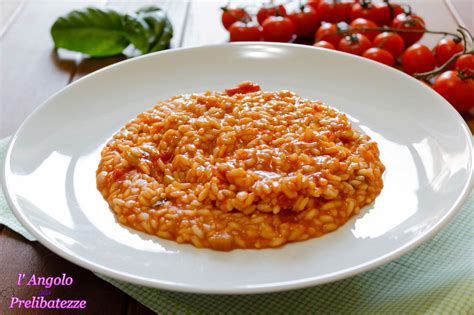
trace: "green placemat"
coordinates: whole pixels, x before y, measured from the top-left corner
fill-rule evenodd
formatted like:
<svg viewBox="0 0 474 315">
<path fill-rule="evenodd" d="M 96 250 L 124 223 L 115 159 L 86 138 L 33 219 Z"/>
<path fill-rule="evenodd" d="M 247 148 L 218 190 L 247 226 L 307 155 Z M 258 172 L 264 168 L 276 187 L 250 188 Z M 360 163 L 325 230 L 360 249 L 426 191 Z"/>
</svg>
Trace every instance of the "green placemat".
<svg viewBox="0 0 474 315">
<path fill-rule="evenodd" d="M 412 252 L 386 265 L 360 275 L 340 281 L 311 288 L 277 293 L 253 295 L 236 295 L 230 296 L 177 293 L 137 286 L 98 275 L 154 311 L 160 314 L 467 314 L 474 314 L 474 193 L 472 193 L 462 210 L 450 224 L 433 238 L 422 245 Z M 21 234 L 30 240 L 35 240 L 14 217 L 0 192 L 0 222 Z M 0 161 L 2 160 L 8 139 L 2 139 L 0 143 Z"/>
</svg>

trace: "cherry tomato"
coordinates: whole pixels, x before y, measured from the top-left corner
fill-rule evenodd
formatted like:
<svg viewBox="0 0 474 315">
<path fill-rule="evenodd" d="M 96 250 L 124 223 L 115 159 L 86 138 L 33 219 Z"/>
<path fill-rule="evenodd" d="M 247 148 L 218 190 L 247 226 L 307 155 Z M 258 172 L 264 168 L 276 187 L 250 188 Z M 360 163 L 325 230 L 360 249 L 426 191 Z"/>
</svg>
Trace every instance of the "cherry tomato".
<svg viewBox="0 0 474 315">
<path fill-rule="evenodd" d="M 394 66 L 394 59 L 391 53 L 386 50 L 380 48 L 372 47 L 374 48 L 370 48 L 363 53 L 362 56 L 369 59 L 382 63 L 389 66 Z"/>
<path fill-rule="evenodd" d="M 350 27 L 355 28 L 372 28 L 379 27 L 374 22 L 363 18 L 357 18 L 350 23 Z M 371 40 L 381 32 L 379 31 L 355 31 L 357 32 L 364 35 Z"/>
<path fill-rule="evenodd" d="M 352 21 L 358 18 L 362 18 L 370 20 L 375 21 L 374 16 L 374 11 L 375 7 L 373 3 L 369 0 L 358 0 L 352 7 L 350 16 L 350 20 Z"/>
<path fill-rule="evenodd" d="M 230 42 L 241 41 L 260 41 L 262 37 L 262 31 L 259 25 L 253 22 L 245 23 L 240 21 L 236 21 L 238 22 L 233 23 L 229 29 L 230 35 Z"/>
<path fill-rule="evenodd" d="M 399 34 L 391 32 L 383 32 L 375 37 L 373 43 L 374 47 L 382 48 L 386 50 L 392 54 L 394 58 L 398 58 L 403 52 L 405 46 L 404 42 L 402 38 Z"/>
<path fill-rule="evenodd" d="M 384 2 L 376 2 L 374 5 L 376 9 L 374 14 L 374 18 L 376 23 L 381 26 L 386 25 L 390 25 L 391 22 L 393 18 L 392 18 L 389 4 Z M 399 12 L 402 13 L 404 12 Z"/>
<path fill-rule="evenodd" d="M 363 18 L 372 21 L 381 26 L 387 24 L 391 21 L 390 14 L 389 6 L 385 3 L 378 3 L 380 2 L 375 3 L 369 0 L 360 0 L 355 3 L 352 7 L 350 18 L 351 22 L 352 21 L 358 18 Z"/>
<path fill-rule="evenodd" d="M 292 12 L 288 16 L 293 22 L 295 26 L 295 32 L 298 37 L 305 38 L 314 37 L 315 32 L 319 25 L 319 18 L 317 12 L 310 6 L 302 6 L 299 11 Z"/>
<path fill-rule="evenodd" d="M 435 81 L 432 86 L 432 88 L 445 98 L 449 102 L 455 107 L 458 112 L 463 113 L 468 111 L 474 107 L 474 79 L 470 78 L 464 78 L 456 71 L 446 71 L 441 74 Z"/>
<path fill-rule="evenodd" d="M 261 90 L 259 85 L 250 81 L 246 81 L 241 83 L 236 87 L 227 89 L 225 89 L 225 93 L 230 96 L 237 94 L 244 94 L 253 92 L 257 92 Z"/>
<path fill-rule="evenodd" d="M 306 1 L 306 4 L 316 10 L 318 9 L 318 6 L 320 2 L 320 0 L 310 0 Z"/>
<path fill-rule="evenodd" d="M 405 11 L 404 7 L 401 4 L 389 2 L 385 4 L 388 6 L 390 14 L 390 20 L 389 22 L 388 20 L 386 25 L 389 25 L 391 21 L 392 20 L 398 15 L 406 12 Z"/>
<path fill-rule="evenodd" d="M 233 23 L 243 19 L 249 16 L 247 12 L 244 9 L 240 8 L 230 9 L 225 7 L 223 8 L 222 9 L 222 16 L 221 18 L 223 26 L 228 30 Z"/>
<path fill-rule="evenodd" d="M 328 23 L 324 22 L 318 29 L 316 33 L 315 40 L 318 41 L 324 40 L 330 42 L 333 46 L 337 47 L 339 42 L 342 38 L 343 36 L 339 34 L 337 34 L 337 32 L 343 30 L 347 30 L 349 26 L 345 22 L 341 22 L 336 24 Z"/>
<path fill-rule="evenodd" d="M 474 55 L 472 54 L 466 54 L 459 56 L 455 63 L 455 67 L 457 71 L 461 72 L 461 71 L 466 75 L 470 75 L 474 74 Z"/>
<path fill-rule="evenodd" d="M 114 169 L 111 174 L 113 181 L 117 181 L 119 179 L 126 173 L 126 170 L 124 169 Z"/>
<path fill-rule="evenodd" d="M 263 36 L 264 40 L 269 41 L 282 42 L 286 42 L 290 41 L 293 37 L 295 33 L 295 27 L 293 22 L 287 17 L 275 16 L 271 16 L 266 19 L 263 23 L 262 28 L 263 26 Z"/>
<path fill-rule="evenodd" d="M 411 14 L 402 13 L 397 15 L 392 22 L 391 27 L 393 28 L 400 29 L 421 30 L 425 30 L 425 22 L 421 17 Z M 399 34 L 404 40 L 406 46 L 410 46 L 419 40 L 423 36 L 423 32 L 418 33 L 412 32 L 400 32 Z"/>
<path fill-rule="evenodd" d="M 273 16 L 286 16 L 286 10 L 284 6 L 283 5 L 279 5 L 277 6 L 265 6 L 259 9 L 258 13 L 257 14 L 257 20 L 260 25 L 263 25 L 263 23 L 268 17 Z"/>
<path fill-rule="evenodd" d="M 456 43 L 452 38 L 442 38 L 437 44 L 434 49 L 434 52 L 436 60 L 437 66 L 441 66 L 447 61 L 455 54 L 461 51 L 465 48 L 461 42 Z M 454 69 L 454 63 L 450 64 L 451 69 Z"/>
<path fill-rule="evenodd" d="M 323 40 L 317 42 L 312 46 L 322 48 L 335 50 L 336 48 L 335 49 L 334 45 L 327 41 Z"/>
<path fill-rule="evenodd" d="M 436 64 L 435 58 L 432 52 L 427 46 L 419 44 L 414 44 L 407 49 L 404 54 L 402 58 L 402 63 L 403 69 L 406 73 L 411 74 L 424 72 L 433 70 L 435 68 Z"/>
<path fill-rule="evenodd" d="M 341 39 L 338 45 L 338 49 L 345 52 L 357 55 L 362 55 L 363 52 L 370 48 L 372 44 L 371 43 L 369 39 L 365 36 L 361 34 L 357 33 L 353 33 L 355 34 L 348 35 Z"/>
<path fill-rule="evenodd" d="M 320 16 L 320 20 L 328 22 L 333 23 L 344 21 L 348 22 L 349 21 L 352 8 L 352 1 L 346 0 L 321 0 L 318 6 L 317 12 Z"/>
<path fill-rule="evenodd" d="M 154 160 L 161 159 L 162 162 L 164 163 L 168 163 L 173 160 L 174 156 L 174 153 L 171 151 L 163 151 L 158 154 L 155 153 L 155 155 L 153 157 Z"/>
</svg>

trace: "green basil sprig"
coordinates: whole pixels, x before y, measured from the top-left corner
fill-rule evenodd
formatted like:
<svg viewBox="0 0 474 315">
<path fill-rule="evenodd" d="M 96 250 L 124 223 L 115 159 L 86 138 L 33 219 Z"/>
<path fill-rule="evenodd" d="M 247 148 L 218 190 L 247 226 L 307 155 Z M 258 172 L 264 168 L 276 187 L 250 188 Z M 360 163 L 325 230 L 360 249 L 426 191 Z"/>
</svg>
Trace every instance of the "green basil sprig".
<svg viewBox="0 0 474 315">
<path fill-rule="evenodd" d="M 119 54 L 131 44 L 143 54 L 168 48 L 173 34 L 172 26 L 165 12 L 154 6 L 150 6 L 141 9 L 131 14 L 125 14 L 109 9 L 88 8 L 81 10 L 75 10 L 57 19 L 51 29 L 51 34 L 56 47 L 76 51 L 87 54 L 93 57 L 105 57 Z"/>
</svg>

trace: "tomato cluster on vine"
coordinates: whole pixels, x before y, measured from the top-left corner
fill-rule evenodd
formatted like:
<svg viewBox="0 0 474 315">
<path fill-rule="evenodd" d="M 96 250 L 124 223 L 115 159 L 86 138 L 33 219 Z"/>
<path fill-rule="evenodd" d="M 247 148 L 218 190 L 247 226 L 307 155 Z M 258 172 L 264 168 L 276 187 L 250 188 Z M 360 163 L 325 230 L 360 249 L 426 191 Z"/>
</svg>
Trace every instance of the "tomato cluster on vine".
<svg viewBox="0 0 474 315">
<path fill-rule="evenodd" d="M 474 108 L 474 55 L 464 47 L 466 38 L 458 36 L 444 36 L 433 49 L 417 42 L 427 33 L 444 33 L 427 30 L 424 19 L 413 12 L 409 6 L 385 0 L 308 0 L 306 1 L 295 1 L 284 4 L 276 4 L 272 1 L 257 8 L 232 8 L 226 7 L 222 9 L 222 23 L 229 32 L 231 41 L 259 41 L 309 43 L 316 47 L 337 50 L 367 58 L 401 70 L 416 77 L 421 73 L 434 72 L 438 71 L 437 76 L 424 76 L 424 81 L 445 98 L 461 113 L 468 112 Z M 472 37 L 469 33 L 469 39 L 472 44 Z"/>
</svg>

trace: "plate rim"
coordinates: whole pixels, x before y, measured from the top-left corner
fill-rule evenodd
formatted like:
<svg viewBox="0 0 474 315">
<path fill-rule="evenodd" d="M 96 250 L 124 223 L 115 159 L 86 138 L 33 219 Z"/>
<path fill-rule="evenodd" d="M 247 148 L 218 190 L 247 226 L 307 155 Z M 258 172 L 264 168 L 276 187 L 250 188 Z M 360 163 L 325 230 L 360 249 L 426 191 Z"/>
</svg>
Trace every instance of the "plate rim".
<svg viewBox="0 0 474 315">
<path fill-rule="evenodd" d="M 232 43 L 209 45 L 193 47 L 177 48 L 145 55 L 125 60 L 105 67 L 89 74 L 72 83 L 65 86 L 50 96 L 32 111 L 21 124 L 10 139 L 2 166 L 1 179 L 3 192 L 8 205 L 16 217 L 27 231 L 35 237 L 44 246 L 59 256 L 81 267 L 108 277 L 133 284 L 154 288 L 178 292 L 208 294 L 252 294 L 285 291 L 309 287 L 344 279 L 376 268 L 386 264 L 408 253 L 433 237 L 455 217 L 473 189 L 474 183 L 473 163 L 474 165 L 473 144 L 474 139 L 466 123 L 459 113 L 443 98 L 430 88 L 432 94 L 434 94 L 444 102 L 457 117 L 463 131 L 463 135 L 469 139 L 471 144 L 469 148 L 469 168 L 470 172 L 462 190 L 453 204 L 437 222 L 429 229 L 397 249 L 369 261 L 333 273 L 296 280 L 277 282 L 262 285 L 236 286 L 223 289 L 208 288 L 197 285 L 158 280 L 152 280 L 127 273 L 129 272 L 115 270 L 69 253 L 49 241 L 25 215 L 19 206 L 10 195 L 10 190 L 7 178 L 7 169 L 10 164 L 12 150 L 19 135 L 31 119 L 47 104 L 58 95 L 87 79 L 92 76 L 130 62 L 143 59 L 154 58 L 159 55 L 174 53 L 186 50 L 203 50 L 234 45 L 243 46 L 252 46 L 257 45 L 282 47 L 292 49 L 323 49 L 287 43 L 276 43 L 249 42 L 245 43 Z M 397 74 L 408 77 L 424 88 L 428 89 L 424 84 L 402 72 L 374 61 L 347 54 L 342 52 L 325 50 L 326 53 L 343 55 L 363 62 L 373 63 Z"/>
</svg>

